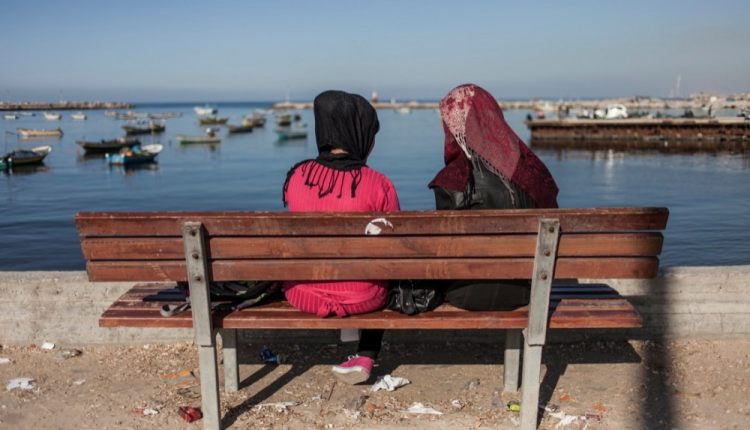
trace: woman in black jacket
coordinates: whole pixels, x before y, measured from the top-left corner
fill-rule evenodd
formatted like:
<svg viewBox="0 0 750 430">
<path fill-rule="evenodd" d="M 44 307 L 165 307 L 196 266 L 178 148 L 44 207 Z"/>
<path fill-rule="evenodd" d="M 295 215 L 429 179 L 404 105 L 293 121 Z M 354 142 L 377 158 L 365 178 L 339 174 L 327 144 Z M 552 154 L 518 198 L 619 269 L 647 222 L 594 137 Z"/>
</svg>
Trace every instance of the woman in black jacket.
<svg viewBox="0 0 750 430">
<path fill-rule="evenodd" d="M 440 103 L 440 111 L 445 133 L 445 166 L 430 183 L 429 187 L 435 192 L 437 210 L 464 209 L 556 208 L 558 188 L 549 171 L 539 158 L 527 147 L 508 125 L 495 98 L 485 90 L 473 84 L 465 84 L 453 89 Z M 445 300 L 455 306 L 469 310 L 508 310 L 529 304 L 530 282 L 520 281 L 455 281 L 446 289 Z"/>
</svg>

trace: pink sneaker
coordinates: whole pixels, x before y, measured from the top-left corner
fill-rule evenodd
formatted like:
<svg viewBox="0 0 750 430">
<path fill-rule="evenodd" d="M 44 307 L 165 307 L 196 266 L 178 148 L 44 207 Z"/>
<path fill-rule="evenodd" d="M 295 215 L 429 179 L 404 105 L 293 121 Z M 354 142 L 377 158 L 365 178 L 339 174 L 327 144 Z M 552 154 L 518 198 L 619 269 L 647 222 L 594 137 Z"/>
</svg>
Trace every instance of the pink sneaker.
<svg viewBox="0 0 750 430">
<path fill-rule="evenodd" d="M 354 355 L 348 357 L 348 360 L 338 365 L 332 367 L 332 371 L 336 377 L 345 382 L 353 385 L 364 382 L 369 379 L 374 364 L 374 360 L 368 357 Z"/>
</svg>

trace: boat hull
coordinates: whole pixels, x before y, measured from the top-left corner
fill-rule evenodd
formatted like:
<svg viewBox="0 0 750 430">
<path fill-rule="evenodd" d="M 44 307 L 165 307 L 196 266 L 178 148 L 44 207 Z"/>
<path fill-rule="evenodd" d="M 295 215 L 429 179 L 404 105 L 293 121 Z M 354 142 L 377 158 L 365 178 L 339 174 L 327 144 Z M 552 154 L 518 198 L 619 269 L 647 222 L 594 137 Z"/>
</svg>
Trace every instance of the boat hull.
<svg viewBox="0 0 750 430">
<path fill-rule="evenodd" d="M 152 134 L 156 134 L 164 132 L 166 127 L 164 126 L 141 127 L 124 125 L 122 127 L 124 131 L 125 131 L 127 135 Z"/>
<path fill-rule="evenodd" d="M 112 140 L 90 141 L 78 141 L 77 143 L 84 149 L 86 153 L 94 154 L 109 153 L 116 152 L 124 148 L 131 148 L 141 143 L 138 139 L 114 139 Z"/>
<path fill-rule="evenodd" d="M 211 137 L 205 136 L 193 136 L 177 135 L 176 138 L 181 144 L 214 144 L 221 143 L 221 139 L 217 136 Z"/>
</svg>

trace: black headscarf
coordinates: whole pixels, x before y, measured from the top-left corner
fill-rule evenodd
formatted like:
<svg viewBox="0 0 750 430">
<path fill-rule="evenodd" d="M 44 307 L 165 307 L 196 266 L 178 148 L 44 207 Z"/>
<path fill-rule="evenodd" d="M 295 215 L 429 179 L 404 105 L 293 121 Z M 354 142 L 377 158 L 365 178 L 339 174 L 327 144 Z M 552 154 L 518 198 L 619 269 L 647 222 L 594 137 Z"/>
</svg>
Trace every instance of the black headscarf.
<svg viewBox="0 0 750 430">
<path fill-rule="evenodd" d="M 306 174 L 305 185 L 311 188 L 318 187 L 318 196 L 322 197 L 338 189 L 338 197 L 341 197 L 343 190 L 343 179 L 347 173 L 352 176 L 351 195 L 355 196 L 356 188 L 360 181 L 361 167 L 365 166 L 367 158 L 373 147 L 375 136 L 379 129 L 379 123 L 376 111 L 366 99 L 358 95 L 330 89 L 318 95 L 314 100 L 315 132 L 319 155 L 315 160 L 303 160 L 292 167 L 287 174 L 283 190 L 284 194 L 283 199 L 286 206 L 286 193 L 291 176 L 298 167 L 302 167 L 302 173 Z M 333 155 L 330 151 L 336 148 L 344 149 L 347 153 Z M 329 172 L 323 166 L 334 170 Z"/>
</svg>

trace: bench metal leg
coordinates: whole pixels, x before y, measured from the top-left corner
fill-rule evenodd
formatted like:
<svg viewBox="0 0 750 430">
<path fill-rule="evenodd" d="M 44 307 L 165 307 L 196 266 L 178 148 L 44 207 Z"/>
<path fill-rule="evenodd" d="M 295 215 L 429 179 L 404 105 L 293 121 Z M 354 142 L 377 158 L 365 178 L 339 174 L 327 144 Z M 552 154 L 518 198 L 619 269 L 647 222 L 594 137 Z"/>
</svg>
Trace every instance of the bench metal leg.
<svg viewBox="0 0 750 430">
<path fill-rule="evenodd" d="M 203 420 L 204 430 L 221 430 L 221 417 L 218 380 L 218 363 L 216 351 L 216 334 L 212 326 L 212 320 L 209 287 L 208 255 L 205 243 L 202 224 L 198 222 L 185 222 L 182 226 L 182 232 L 191 302 L 192 318 L 195 340 L 198 347 L 200 370 Z"/>
<path fill-rule="evenodd" d="M 532 430 L 537 428 L 538 405 L 539 401 L 540 383 L 541 368 L 542 346 L 538 345 L 529 346 L 525 341 L 523 365 L 523 379 L 521 407 L 521 430 Z"/>
<path fill-rule="evenodd" d="M 218 367 L 218 362 L 215 345 L 198 345 L 199 354 L 202 406 L 204 426 L 204 430 L 217 430 L 221 429 L 221 418 L 219 394 Z"/>
<path fill-rule="evenodd" d="M 537 427 L 538 404 L 539 400 L 542 348 L 546 341 L 551 285 L 554 273 L 560 230 L 559 219 L 540 219 L 532 277 L 531 294 L 529 306 L 528 326 L 524 331 L 524 348 L 521 414 L 521 430 L 531 430 Z"/>
<path fill-rule="evenodd" d="M 506 338 L 504 356 L 504 392 L 514 392 L 518 391 L 519 384 L 519 380 L 521 345 L 521 330 L 506 330 Z"/>
<path fill-rule="evenodd" d="M 237 340 L 238 334 L 236 329 L 222 329 L 220 332 L 222 340 L 223 356 L 223 361 L 225 389 L 226 392 L 236 392 L 239 388 L 239 376 L 238 359 Z"/>
</svg>

